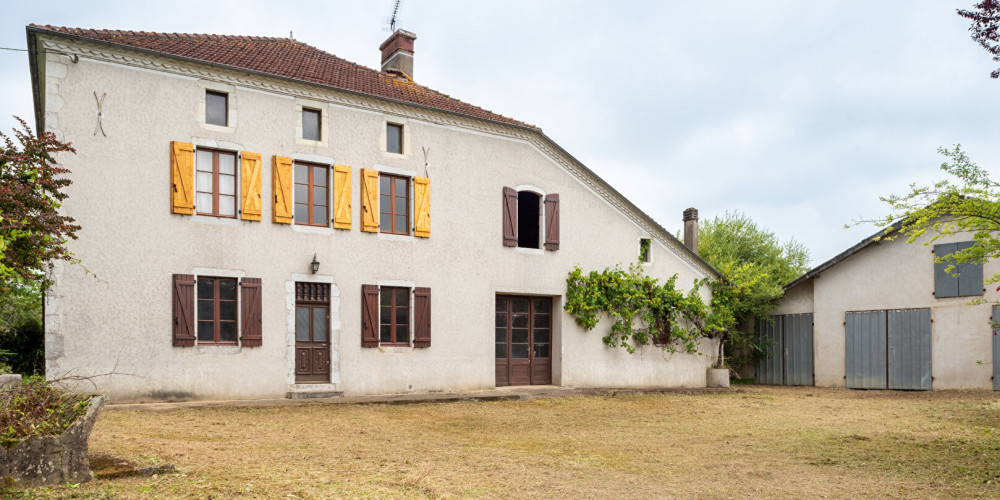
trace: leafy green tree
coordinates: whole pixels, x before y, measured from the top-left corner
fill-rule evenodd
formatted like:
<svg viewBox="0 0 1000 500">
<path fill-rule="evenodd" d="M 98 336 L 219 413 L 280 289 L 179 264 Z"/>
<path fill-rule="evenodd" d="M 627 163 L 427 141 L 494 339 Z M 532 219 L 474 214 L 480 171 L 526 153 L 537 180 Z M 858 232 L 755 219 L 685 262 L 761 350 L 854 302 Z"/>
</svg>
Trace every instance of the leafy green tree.
<svg viewBox="0 0 1000 500">
<path fill-rule="evenodd" d="M 783 296 L 783 286 L 808 270 L 810 259 L 808 248 L 793 239 L 784 242 L 741 212 L 728 212 L 702 223 L 699 228 L 699 255 L 723 274 L 724 278 L 730 285 L 727 300 L 736 324 L 729 328 L 726 349 L 730 364 L 738 369 L 762 353 L 763 346 L 758 345 L 751 320 L 756 317 L 766 317 L 776 306 L 777 300 Z"/>
<path fill-rule="evenodd" d="M 944 257 L 955 264 L 949 265 L 948 272 L 953 271 L 956 264 L 968 262 L 980 263 L 1000 256 L 1000 185 L 989 177 L 989 172 L 975 164 L 957 144 L 953 149 L 938 148 L 938 152 L 950 160 L 941 164 L 940 168 L 952 177 L 926 186 L 911 184 L 909 194 L 883 197 L 880 199 L 889 204 L 891 213 L 885 217 L 875 221 L 876 225 L 886 227 L 885 240 L 904 235 L 910 243 L 927 234 L 925 244 L 960 233 L 970 233 L 977 244 L 967 249 L 955 252 L 949 256 L 935 256 L 940 263 Z M 986 283 L 1000 282 L 1000 273 L 986 278 Z"/>
</svg>

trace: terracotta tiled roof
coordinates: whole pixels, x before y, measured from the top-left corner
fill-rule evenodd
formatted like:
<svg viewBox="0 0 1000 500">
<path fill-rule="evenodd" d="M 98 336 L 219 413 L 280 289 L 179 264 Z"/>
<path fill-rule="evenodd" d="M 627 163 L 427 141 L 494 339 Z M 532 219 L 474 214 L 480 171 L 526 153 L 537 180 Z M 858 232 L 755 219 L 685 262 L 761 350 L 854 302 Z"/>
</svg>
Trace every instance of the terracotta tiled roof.
<svg viewBox="0 0 1000 500">
<path fill-rule="evenodd" d="M 535 128 L 519 121 L 493 113 L 417 84 L 403 77 L 365 67 L 338 57 L 296 40 L 288 38 L 143 32 L 112 30 L 102 30 L 32 25 L 33 29 L 47 31 L 152 51 L 164 54 L 233 67 L 414 104 L 491 121 Z"/>
</svg>

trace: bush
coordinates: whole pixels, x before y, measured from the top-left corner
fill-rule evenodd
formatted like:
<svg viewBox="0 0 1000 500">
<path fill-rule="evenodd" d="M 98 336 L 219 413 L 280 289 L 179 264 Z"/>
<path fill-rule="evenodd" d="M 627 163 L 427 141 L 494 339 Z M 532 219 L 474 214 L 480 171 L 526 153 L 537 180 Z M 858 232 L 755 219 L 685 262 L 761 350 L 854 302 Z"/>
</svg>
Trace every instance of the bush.
<svg viewBox="0 0 1000 500">
<path fill-rule="evenodd" d="M 53 386 L 38 378 L 29 378 L 23 385 L 0 389 L 0 443 L 12 443 L 28 437 L 58 435 L 84 414 L 93 395 L 68 392 Z"/>
<path fill-rule="evenodd" d="M 0 284 L 0 373 L 19 373 L 23 375 L 44 374 L 44 331 L 42 321 L 42 296 L 39 283 L 34 282 L 21 282 L 4 290 Z"/>
</svg>

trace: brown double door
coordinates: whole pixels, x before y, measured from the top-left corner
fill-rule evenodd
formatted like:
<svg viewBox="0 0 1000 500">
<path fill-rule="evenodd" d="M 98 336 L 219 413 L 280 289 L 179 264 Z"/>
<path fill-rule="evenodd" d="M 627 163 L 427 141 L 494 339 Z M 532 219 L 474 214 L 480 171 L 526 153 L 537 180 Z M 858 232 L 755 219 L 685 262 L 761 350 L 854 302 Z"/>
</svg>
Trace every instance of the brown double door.
<svg viewBox="0 0 1000 500">
<path fill-rule="evenodd" d="M 534 297 L 497 295 L 495 314 L 496 386 L 551 384 L 552 299 L 548 297 Z"/>
<path fill-rule="evenodd" d="M 295 353 L 295 365 L 296 383 L 327 383 L 330 379 L 329 314 L 329 285 L 318 283 L 296 283 L 296 301 L 295 324 L 296 338 Z"/>
</svg>

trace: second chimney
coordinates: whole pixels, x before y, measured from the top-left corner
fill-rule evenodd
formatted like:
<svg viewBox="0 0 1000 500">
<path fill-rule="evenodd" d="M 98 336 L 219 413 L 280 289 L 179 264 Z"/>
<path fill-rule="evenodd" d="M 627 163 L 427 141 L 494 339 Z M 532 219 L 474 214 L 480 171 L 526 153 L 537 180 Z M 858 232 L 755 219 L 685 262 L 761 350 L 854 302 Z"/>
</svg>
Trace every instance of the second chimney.
<svg viewBox="0 0 1000 500">
<path fill-rule="evenodd" d="M 698 210 L 692 207 L 683 211 L 684 235 L 684 244 L 693 252 L 697 255 L 698 253 Z"/>
<path fill-rule="evenodd" d="M 414 42 L 417 35 L 401 29 L 396 31 L 379 47 L 382 56 L 381 71 L 399 74 L 412 81 L 413 79 L 413 64 Z"/>
</svg>

